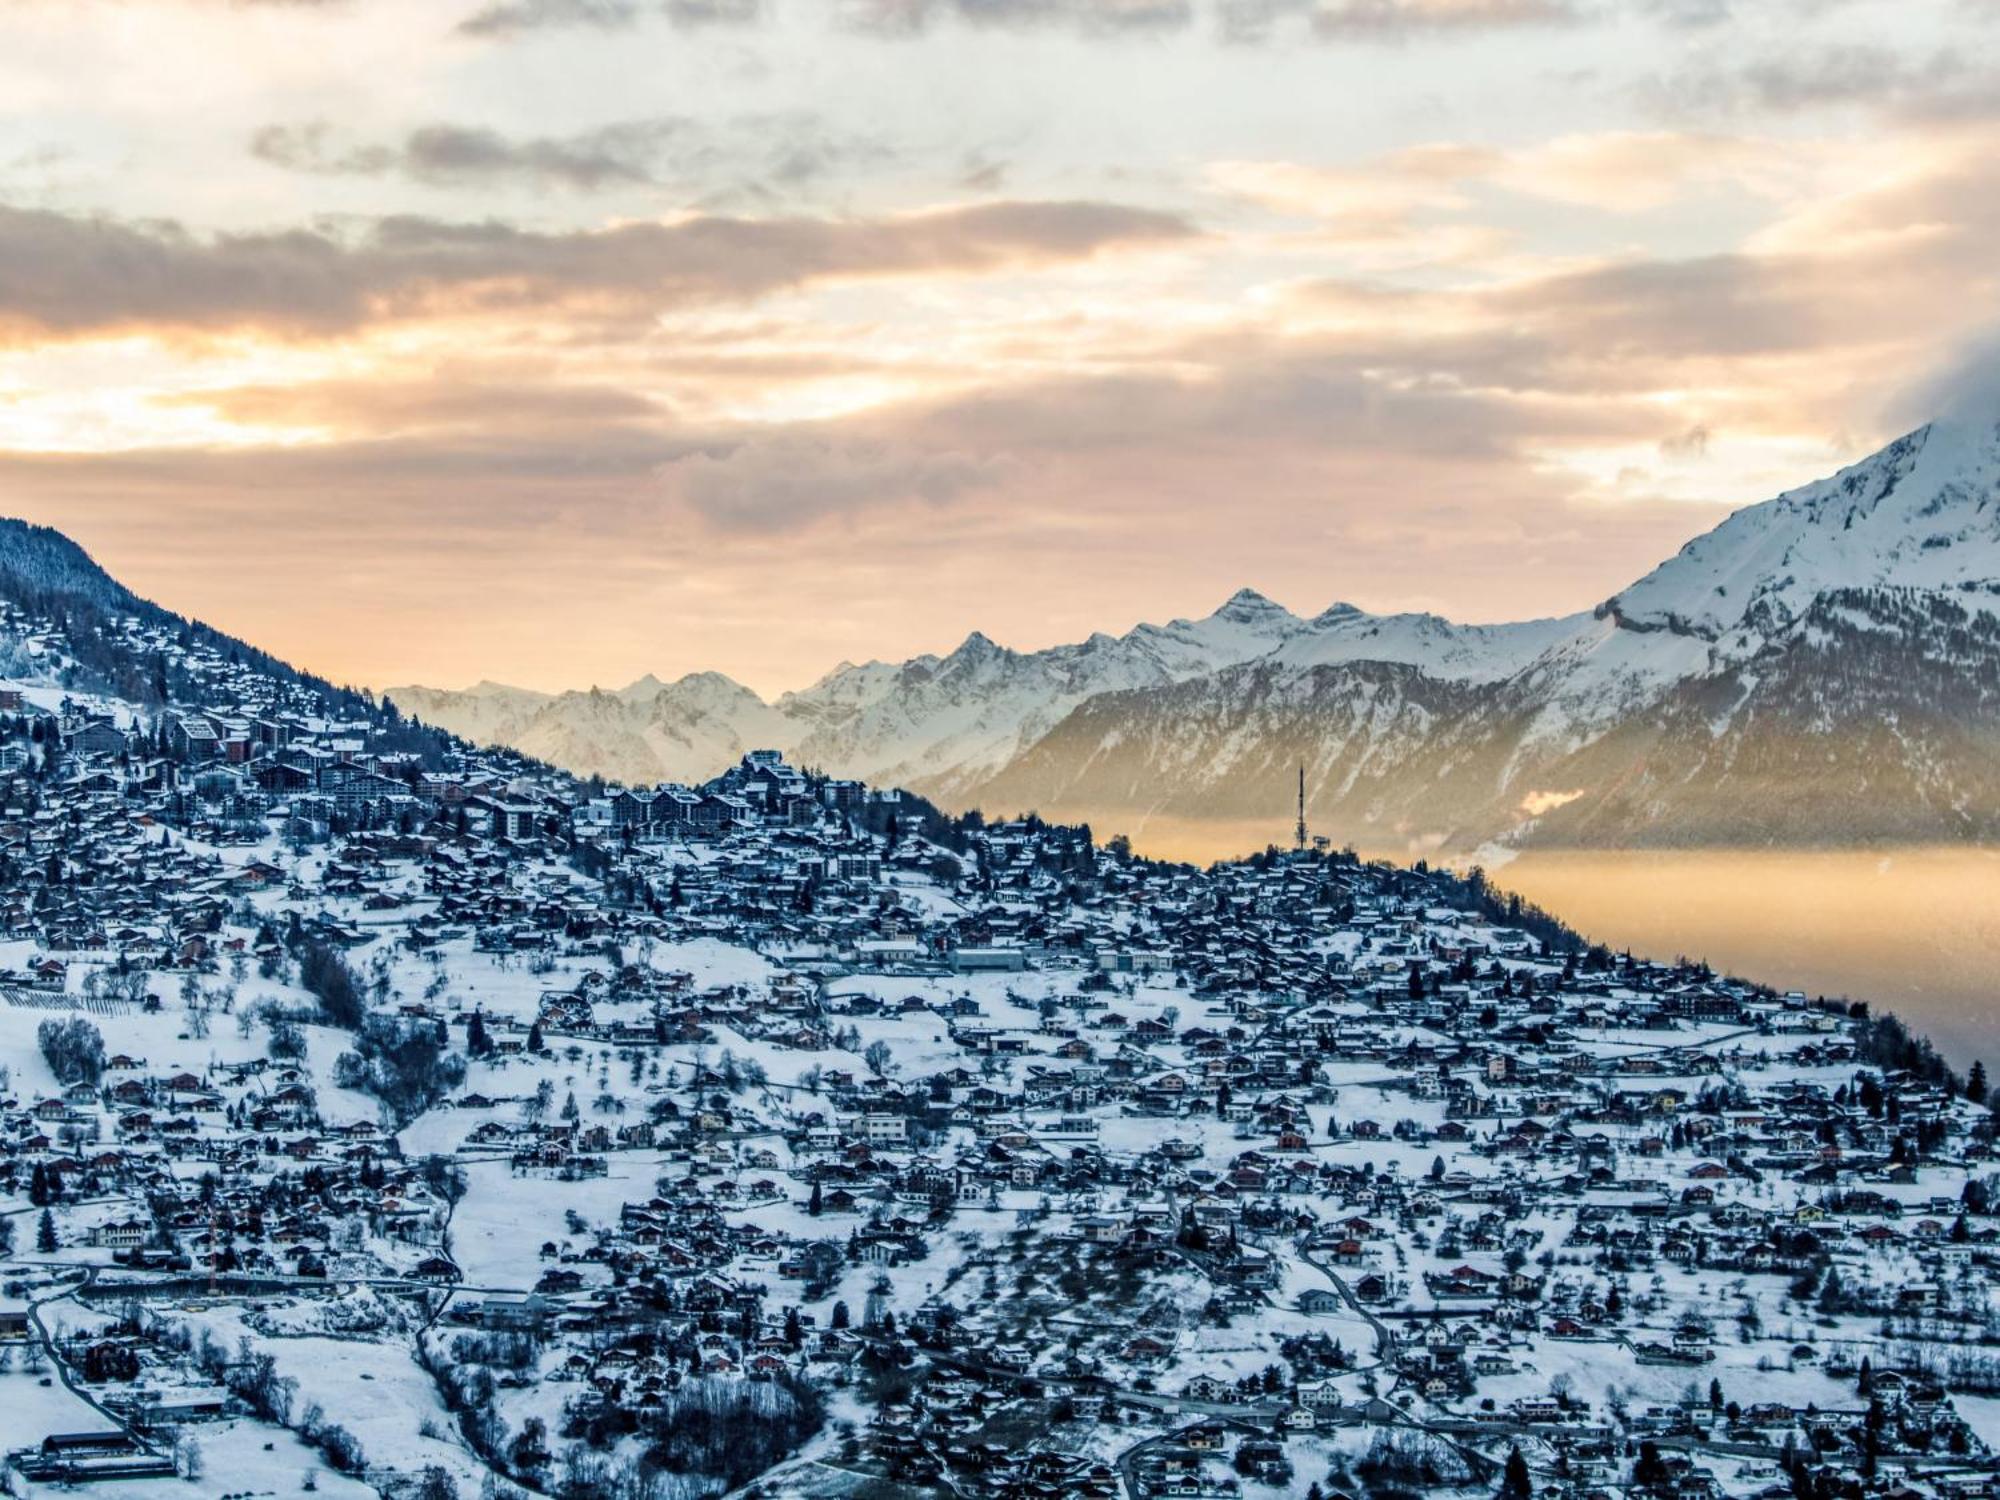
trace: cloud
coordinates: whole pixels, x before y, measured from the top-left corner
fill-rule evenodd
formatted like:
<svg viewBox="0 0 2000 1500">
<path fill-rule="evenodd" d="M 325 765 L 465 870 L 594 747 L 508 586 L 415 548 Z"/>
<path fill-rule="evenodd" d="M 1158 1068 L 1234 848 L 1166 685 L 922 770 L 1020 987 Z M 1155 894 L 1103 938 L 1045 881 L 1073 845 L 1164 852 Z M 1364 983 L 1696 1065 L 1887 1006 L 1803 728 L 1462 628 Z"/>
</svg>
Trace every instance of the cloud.
<svg viewBox="0 0 2000 1500">
<path fill-rule="evenodd" d="M 1855 392 L 1897 383 L 1928 367 L 1964 333 L 1967 309 L 2000 305 L 2000 268 L 1990 249 L 2000 230 L 2000 160 L 1980 141 L 1901 153 L 1885 176 L 1832 197 L 1810 196 L 1735 251 L 1688 257 L 1625 255 L 1577 265 L 1528 267 L 1454 287 L 1393 287 L 1341 278 L 1293 286 L 1284 321 L 1296 343 L 1314 329 L 1353 366 L 1396 388 L 1497 392 L 1595 410 L 1604 421 L 1631 424 L 1622 438 L 1606 430 L 1606 444 L 1679 463 L 1692 455 L 1691 429 L 1728 430 L 1729 442 L 1711 441 L 1705 473 L 1773 433 L 1818 434 L 1824 444 L 1851 424 L 1880 434 L 1879 412 L 1854 409 Z M 1585 435 L 1555 433 L 1548 443 L 1590 446 Z M 1907 427 L 1936 413 L 1906 411 L 1895 424 Z"/>
<path fill-rule="evenodd" d="M 1662 456 L 1671 460 L 1690 460 L 1699 459 L 1706 456 L 1713 440 L 1713 433 L 1706 424 L 1698 423 L 1680 432 L 1672 434 L 1661 440 L 1659 446 Z"/>
<path fill-rule="evenodd" d="M 1674 27 L 1696 29 L 1722 25 L 1735 18 L 1731 0 L 1641 0 L 1641 11 Z"/>
<path fill-rule="evenodd" d="M 1098 36 L 1180 29 L 1192 22 L 1195 12 L 1192 0 L 843 0 L 836 14 L 847 29 L 879 35 L 908 35 L 923 32 L 939 21 L 952 20 L 979 26 L 1015 28 L 1057 25 Z"/>
<path fill-rule="evenodd" d="M 1541 330 L 1588 329 L 1591 353 L 1600 361 L 1629 358 L 1658 363 L 1693 356 L 1748 356 L 1808 347 L 1829 336 L 1841 312 L 1824 298 L 1827 276 L 1811 276 L 1812 266 L 1730 253 L 1675 261 L 1635 260 L 1537 279 L 1495 291 L 1488 305 Z"/>
<path fill-rule="evenodd" d="M 1934 421 L 1976 426 L 2000 432 L 2000 325 L 1988 326 L 1958 343 L 1938 368 L 1893 397 L 1887 406 L 1888 419 L 1900 428 L 1911 428 Z"/>
<path fill-rule="evenodd" d="M 1582 0 L 1219 0 L 1218 15 L 1222 36 L 1233 41 L 1263 41 L 1281 32 L 1298 33 L 1328 41 L 1400 41 L 1426 34 L 1468 33 L 1571 23 L 1585 19 L 1589 12 Z"/>
<path fill-rule="evenodd" d="M 1571 0 L 1322 0 L 1311 16 L 1314 30 L 1325 37 L 1400 37 L 1422 32 L 1463 31 L 1576 22 L 1583 13 Z"/>
<path fill-rule="evenodd" d="M 1470 148 L 1442 155 L 1428 151 L 1414 152 L 1386 163 L 1357 167 L 1318 167 L 1290 161 L 1225 161 L 1211 164 L 1206 175 L 1216 188 L 1284 213 L 1313 217 L 1340 225 L 1353 234 L 1401 233 L 1417 211 L 1461 208 L 1467 203 L 1460 183 L 1491 170 L 1499 159 L 1496 153 Z"/>
<path fill-rule="evenodd" d="M 1059 29 L 1087 37 L 1111 38 L 1183 31 L 1200 22 L 1228 41 L 1258 41 L 1282 31 L 1325 40 L 1397 40 L 1425 33 L 1468 32 L 1577 21 L 1590 13 L 1583 0 L 831 0 L 835 25 L 852 34 L 892 38 L 922 35 L 947 22 L 990 30 Z M 459 24 L 461 34 L 496 38 L 554 29 L 619 30 L 659 16 L 679 26 L 750 24 L 771 17 L 775 8 L 748 0 L 495 0 Z"/>
<path fill-rule="evenodd" d="M 1774 143 L 1709 133 L 1619 130 L 1565 136 L 1502 156 L 1489 175 L 1503 186 L 1529 195 L 1622 212 L 1638 212 L 1666 206 L 1692 187 L 1722 183 L 1788 185 L 1787 151 Z"/>
<path fill-rule="evenodd" d="M 357 0 L 105 0 L 110 4 L 167 6 L 176 5 L 191 9 L 284 10 L 333 12 L 352 8 Z M 84 8 L 84 0 L 0 0 L 0 9 L 10 5 L 18 9 L 27 9 L 41 4 L 50 10 L 59 9 L 79 10 Z"/>
<path fill-rule="evenodd" d="M 1095 36 L 1181 28 L 1195 19 L 1195 0 L 831 0 L 836 25 L 852 33 L 890 37 L 916 35 L 944 21 L 996 28 L 1060 26 Z M 566 28 L 622 29 L 657 16 L 679 26 L 748 25 L 768 18 L 773 10 L 755 0 L 496 0 L 461 23 L 459 30 L 468 35 L 498 37 L 536 30 Z"/>
<path fill-rule="evenodd" d="M 179 225 L 86 218 L 0 206 L 0 331 L 70 334 L 120 329 L 209 330 L 255 327 L 288 334 L 337 333 L 374 321 L 574 304 L 627 315 L 667 306 L 744 299 L 824 278 L 972 274 L 1090 257 L 1110 248 L 1186 241 L 1195 231 L 1179 216 L 1105 203 L 1001 201 L 890 218 L 854 219 L 702 217 L 569 232 L 537 232 L 495 222 L 466 223 L 412 216 L 381 218 L 347 234 L 319 228 L 199 237 Z"/>
<path fill-rule="evenodd" d="M 253 135 L 250 150 L 256 158 L 287 170 L 322 176 L 401 176 L 430 187 L 473 190 L 512 182 L 584 192 L 667 185 L 694 190 L 696 201 L 764 199 L 849 169 L 882 165 L 896 154 L 882 142 L 851 133 L 802 112 L 743 116 L 725 121 L 705 121 L 687 115 L 618 122 L 567 136 L 515 137 L 487 127 L 448 123 L 424 124 L 395 142 L 344 143 L 326 122 L 267 126 Z"/>
<path fill-rule="evenodd" d="M 1488 183 L 1522 195 L 1625 214 L 1659 209 L 1694 188 L 1727 184 L 1775 194 L 1796 187 L 1798 149 L 1774 142 L 1703 132 L 1611 130 L 1562 136 L 1531 146 L 1506 150 L 1452 141 L 1408 147 L 1375 161 L 1352 167 L 1320 168 L 1293 162 L 1222 162 L 1211 165 L 1207 175 L 1215 187 L 1280 211 L 1324 220 L 1343 236 L 1394 238 L 1417 234 L 1417 221 L 1469 209 L 1473 185 Z"/>
<path fill-rule="evenodd" d="M 2000 266 L 1991 255 L 1992 236 L 2000 231 L 2000 161 L 1979 144 L 1923 162 L 1913 155 L 1906 172 L 1837 197 L 1813 200 L 1755 236 L 1739 251 L 1674 259 L 1636 256 L 1514 282 L 1480 293 L 1478 301 L 1522 327 L 1586 330 L 1589 347 L 1601 357 L 1731 357 L 1928 340 L 1947 327 L 1962 326 L 1964 307 L 1988 305 L 2000 291 Z"/>
<path fill-rule="evenodd" d="M 512 177 L 582 189 L 652 182 L 651 161 L 671 127 L 657 121 L 649 128 L 613 127 L 576 137 L 513 139 L 486 128 L 441 124 L 419 127 L 396 146 L 370 145 L 336 148 L 324 123 L 265 127 L 252 138 L 251 154 L 276 166 L 319 175 L 381 176 L 394 172 L 431 185 L 466 186 Z"/>
<path fill-rule="evenodd" d="M 748 25 L 760 19 L 764 10 L 761 0 L 494 0 L 459 23 L 458 32 L 473 37 L 507 37 L 521 33 L 555 29 L 617 30 L 632 26 L 643 17 L 659 15 L 678 27 L 691 28 L 719 25 Z"/>
<path fill-rule="evenodd" d="M 321 434 L 340 440 L 390 441 L 412 435 L 511 434 L 515 441 L 585 440 L 601 444 L 609 432 L 658 436 L 667 430 L 663 405 L 642 393 L 599 382 L 569 380 L 547 366 L 510 372 L 485 362 L 440 362 L 428 368 L 380 374 L 370 379 L 341 378 L 291 383 L 200 388 L 157 398 L 157 405 L 206 411 L 227 422 L 271 434 Z"/>
<path fill-rule="evenodd" d="M 663 465 L 661 475 L 668 487 L 710 525 L 724 531 L 789 531 L 831 516 L 914 503 L 930 507 L 950 505 L 993 490 L 1020 468 L 1018 461 L 1004 457 L 953 451 L 935 451 L 836 433 L 800 431 L 753 437 L 718 453 L 695 453 Z"/>
<path fill-rule="evenodd" d="M 1701 52 L 1674 71 L 1645 78 L 1636 86 L 1640 102 L 1654 113 L 1671 116 L 1764 113 L 1787 115 L 1827 109 L 1856 108 L 1884 110 L 1912 120 L 1989 117 L 2000 112 L 2000 74 L 1961 50 L 1942 50 L 1916 57 L 1880 43 L 1844 42 L 1816 43 L 1803 39 L 1785 50 L 1746 54 L 1739 44 Z"/>
</svg>

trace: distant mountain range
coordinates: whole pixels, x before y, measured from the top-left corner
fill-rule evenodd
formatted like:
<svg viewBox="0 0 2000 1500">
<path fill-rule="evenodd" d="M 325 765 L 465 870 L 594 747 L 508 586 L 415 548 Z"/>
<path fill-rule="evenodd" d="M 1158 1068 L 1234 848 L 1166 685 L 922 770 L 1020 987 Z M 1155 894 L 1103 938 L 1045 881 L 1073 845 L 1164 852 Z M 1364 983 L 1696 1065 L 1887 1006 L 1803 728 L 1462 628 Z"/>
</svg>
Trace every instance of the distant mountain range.
<svg viewBox="0 0 2000 1500">
<path fill-rule="evenodd" d="M 1151 817 L 1288 820 L 1298 765 L 1306 768 L 1309 817 L 1316 831 L 1367 848 L 1472 850 L 1499 840 L 1519 846 L 1806 846 L 2000 838 L 2000 425 L 1938 422 L 1825 480 L 1738 512 L 1627 589 L 1585 614 L 1505 625 L 1464 626 L 1430 615 L 1377 616 L 1340 604 L 1308 620 L 1245 589 L 1211 615 L 1029 653 L 1009 651 L 976 632 L 949 655 L 843 667 L 772 704 L 717 673 L 549 696 L 487 683 L 459 693 L 411 686 L 387 694 L 405 712 L 476 741 L 507 744 L 574 770 L 631 782 L 701 779 L 756 745 L 780 748 L 800 763 L 919 791 L 948 806 L 1025 810 L 1136 832 Z"/>
<path fill-rule="evenodd" d="M 750 747 L 782 747 L 794 761 L 885 784 L 937 792 L 955 802 L 1010 763 L 1082 703 L 1109 692 L 1163 688 L 1262 657 L 1297 635 L 1306 625 L 1269 601 L 1245 590 L 1204 620 L 1140 626 L 1122 637 L 1099 634 L 1082 643 L 1031 653 L 1011 652 L 976 631 L 948 656 L 925 655 L 897 664 L 843 665 L 812 686 L 769 703 L 725 676 L 704 671 L 665 684 L 649 677 L 618 691 L 594 689 L 548 696 L 486 682 L 459 694 L 415 687 L 391 688 L 387 695 L 406 712 L 479 741 L 509 744 L 559 765 L 633 782 L 706 779 Z"/>
</svg>

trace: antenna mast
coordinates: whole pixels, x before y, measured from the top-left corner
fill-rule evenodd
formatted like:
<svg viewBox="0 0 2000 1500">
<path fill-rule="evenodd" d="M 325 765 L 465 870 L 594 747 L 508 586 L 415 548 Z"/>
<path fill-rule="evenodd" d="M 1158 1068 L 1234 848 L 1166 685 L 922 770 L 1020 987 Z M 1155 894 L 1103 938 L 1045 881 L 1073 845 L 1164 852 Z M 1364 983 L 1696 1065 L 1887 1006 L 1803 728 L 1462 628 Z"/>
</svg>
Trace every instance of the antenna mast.
<svg viewBox="0 0 2000 1500">
<path fill-rule="evenodd" d="M 1302 852 L 1307 847 L 1308 833 L 1306 818 L 1305 787 L 1305 768 L 1301 763 L 1298 772 L 1297 818 L 1295 828 L 1295 848 Z"/>
</svg>

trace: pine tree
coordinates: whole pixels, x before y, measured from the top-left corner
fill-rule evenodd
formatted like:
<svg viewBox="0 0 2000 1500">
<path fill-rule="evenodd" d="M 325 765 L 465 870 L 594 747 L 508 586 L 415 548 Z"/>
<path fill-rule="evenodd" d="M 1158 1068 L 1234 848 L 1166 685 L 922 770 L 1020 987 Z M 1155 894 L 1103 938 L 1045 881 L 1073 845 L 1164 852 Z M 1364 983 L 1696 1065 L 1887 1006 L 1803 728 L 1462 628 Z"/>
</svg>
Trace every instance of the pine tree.
<svg viewBox="0 0 2000 1500">
<path fill-rule="evenodd" d="M 44 1208 L 40 1216 L 37 1231 L 37 1248 L 40 1253 L 47 1254 L 52 1253 L 60 1248 L 60 1239 L 50 1210 Z"/>
<path fill-rule="evenodd" d="M 1641 1442 L 1640 1451 L 1631 1476 L 1633 1486 L 1641 1488 L 1652 1488 L 1664 1485 L 1670 1478 L 1669 1470 L 1656 1443 L 1649 1439 Z"/>
<path fill-rule="evenodd" d="M 1525 1460 L 1518 1447 L 1511 1447 L 1505 1464 L 1501 1483 L 1497 1493 L 1499 1500 L 1531 1500 L 1533 1490 L 1531 1477 Z"/>
<path fill-rule="evenodd" d="M 1965 1088 L 1966 1098 L 1976 1104 L 1983 1104 L 1987 1101 L 1988 1089 L 1985 1069 L 1981 1060 L 1975 1060 L 1971 1065 Z"/>
</svg>

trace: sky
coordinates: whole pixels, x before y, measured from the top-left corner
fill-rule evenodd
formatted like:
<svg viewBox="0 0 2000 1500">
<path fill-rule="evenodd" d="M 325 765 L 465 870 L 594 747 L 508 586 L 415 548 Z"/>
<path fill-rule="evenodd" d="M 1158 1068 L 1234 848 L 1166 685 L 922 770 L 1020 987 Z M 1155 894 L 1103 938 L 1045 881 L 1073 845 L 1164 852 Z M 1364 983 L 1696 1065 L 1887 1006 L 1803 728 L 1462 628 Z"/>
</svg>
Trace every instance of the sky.
<svg viewBox="0 0 2000 1500">
<path fill-rule="evenodd" d="M 1022 649 L 1208 610 L 1245 585 L 1310 615 L 1337 601 L 1480 621 L 1562 614 L 1603 600 L 1734 508 L 1827 473 L 1924 420 L 2000 323 L 2000 0 L 0 0 L 0 511 L 62 528 L 137 591 L 345 682 L 576 687 L 713 668 L 771 694 L 853 661 L 949 650 L 972 629 Z"/>
</svg>

